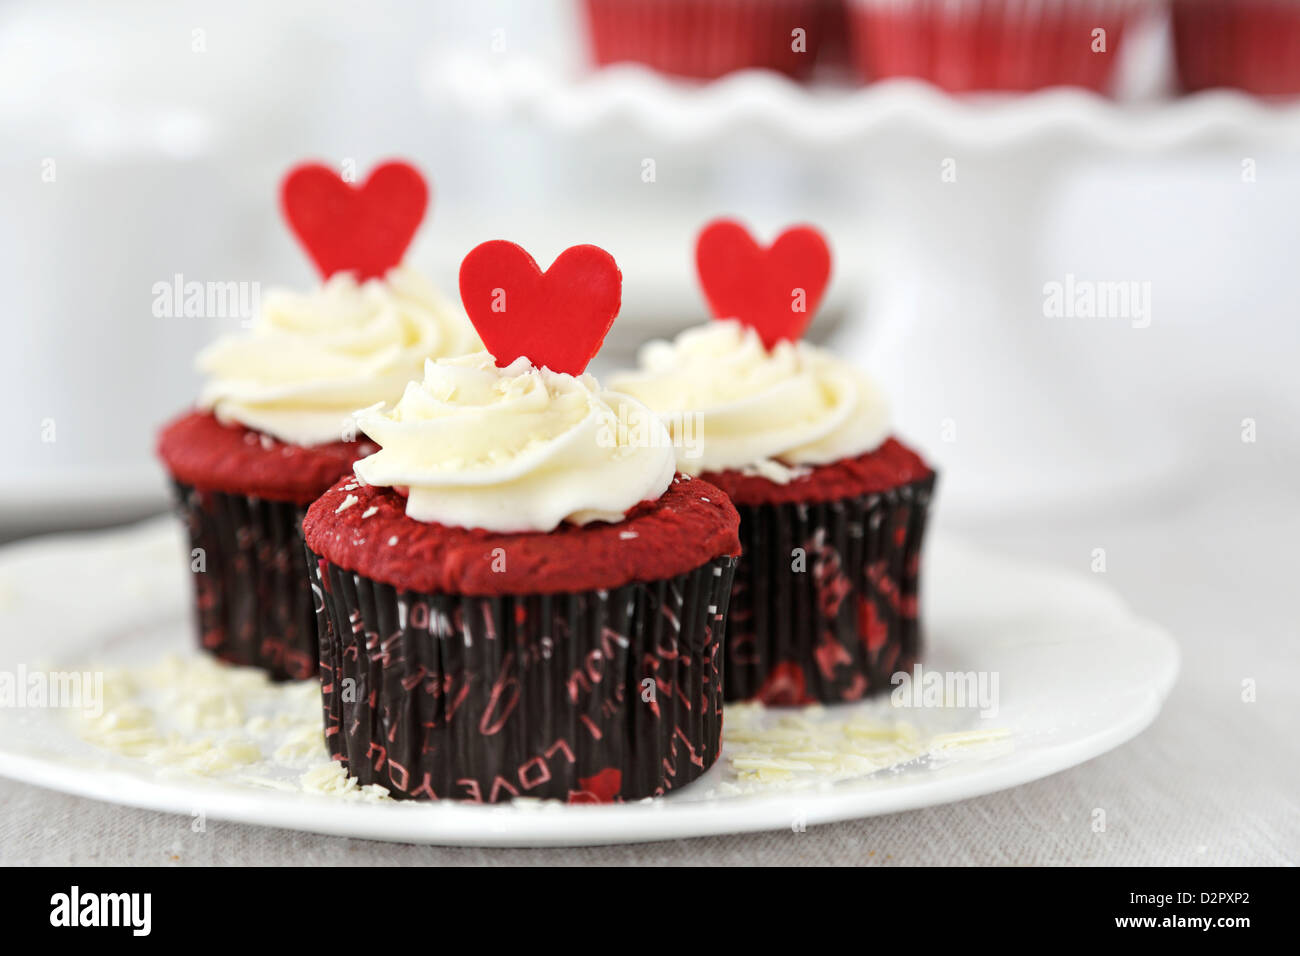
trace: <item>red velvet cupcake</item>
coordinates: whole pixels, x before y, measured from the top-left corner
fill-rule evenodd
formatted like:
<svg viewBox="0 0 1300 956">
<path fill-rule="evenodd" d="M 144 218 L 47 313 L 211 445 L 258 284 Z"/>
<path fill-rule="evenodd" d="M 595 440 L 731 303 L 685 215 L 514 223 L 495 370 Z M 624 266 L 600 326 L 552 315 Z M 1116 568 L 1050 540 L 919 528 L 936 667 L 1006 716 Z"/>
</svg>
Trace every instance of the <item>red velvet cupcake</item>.
<svg viewBox="0 0 1300 956">
<path fill-rule="evenodd" d="M 918 455 L 890 436 L 886 401 L 869 379 L 831 354 L 798 340 L 829 279 L 829 252 L 819 234 L 805 227 L 787 231 L 769 250 L 760 249 L 738 224 L 720 221 L 702 232 L 696 258 L 715 315 L 736 316 L 683 332 L 674 342 L 653 342 L 642 348 L 640 369 L 613 377 L 611 387 L 653 407 L 672 433 L 681 472 L 695 474 L 729 494 L 741 517 L 742 555 L 733 590 L 726 648 L 726 699 L 781 704 L 848 701 L 888 690 L 892 673 L 910 670 L 919 650 L 918 593 L 921 548 L 935 475 Z"/>
<path fill-rule="evenodd" d="M 544 275 L 518 246 L 490 242 L 467 256 L 460 280 L 466 307 L 504 367 L 488 353 L 428 363 L 423 381 L 411 383 L 399 403 L 360 414 L 359 426 L 382 450 L 356 463 L 355 478 L 338 483 L 307 510 L 304 533 L 319 595 L 322 681 L 327 739 L 331 752 L 361 784 L 379 783 L 397 797 L 495 802 L 523 795 L 579 802 L 633 800 L 663 793 L 697 778 L 717 759 L 721 747 L 722 639 L 738 547 L 738 515 L 723 493 L 701 481 L 677 478 L 669 436 L 650 411 L 620 399 L 620 414 L 585 368 L 618 309 L 619 276 L 611 258 L 590 246 L 571 249 Z M 629 408 L 638 424 L 627 429 Z"/>
<path fill-rule="evenodd" d="M 309 503 L 350 469 L 353 461 L 375 449 L 368 442 L 339 442 L 310 446 L 288 443 L 236 423 L 224 424 L 210 411 L 193 411 L 174 420 L 161 431 L 157 452 L 172 475 L 179 513 L 189 533 L 200 643 L 206 649 L 229 662 L 260 667 L 276 679 L 307 679 L 315 673 L 317 661 L 315 613 L 311 592 L 304 582 L 299 525 Z"/>
<path fill-rule="evenodd" d="M 1028 91 L 1054 86 L 1077 86 L 1108 93 L 1125 30 L 1146 4 L 1146 0 L 848 0 L 853 63 L 864 82 L 893 77 L 920 77 L 950 92 L 989 91 Z"/>
<path fill-rule="evenodd" d="M 920 652 L 918 601 L 920 554 L 935 474 L 917 454 L 892 437 L 857 457 L 799 470 L 783 484 L 746 470 L 705 471 L 702 476 L 728 493 L 741 515 L 744 558 L 733 589 L 731 627 L 728 637 L 727 700 L 757 699 L 772 706 L 853 700 L 889 690 L 893 673 L 910 672 Z"/>
<path fill-rule="evenodd" d="M 714 79 L 735 71 L 750 68 L 768 68 L 794 78 L 804 78 L 812 71 L 826 24 L 827 0 L 584 0 L 594 61 L 601 66 L 619 62 L 639 62 L 665 73 L 700 79 Z"/>
<path fill-rule="evenodd" d="M 1180 83 L 1185 90 L 1194 91 L 1220 87 L 1234 88 L 1265 96 L 1287 96 L 1300 94 L 1300 4 L 1293 0 L 1175 0 L 1172 10 L 1173 33 Z"/>
<path fill-rule="evenodd" d="M 480 346 L 466 317 L 442 299 L 425 279 L 404 266 L 375 277 L 340 271 L 312 294 L 268 293 L 249 333 L 224 337 L 202 353 L 197 364 L 209 376 L 196 408 L 163 427 L 157 450 L 173 479 L 180 514 L 190 534 L 199 631 L 202 646 L 228 662 L 261 667 L 277 679 L 306 679 L 315 673 L 318 658 L 315 611 L 303 563 L 300 524 L 307 505 L 351 469 L 353 461 L 375 451 L 375 445 L 357 439 L 352 412 L 373 402 L 395 399 L 428 357 L 474 351 Z M 342 190 L 351 190 L 326 171 Z"/>
</svg>

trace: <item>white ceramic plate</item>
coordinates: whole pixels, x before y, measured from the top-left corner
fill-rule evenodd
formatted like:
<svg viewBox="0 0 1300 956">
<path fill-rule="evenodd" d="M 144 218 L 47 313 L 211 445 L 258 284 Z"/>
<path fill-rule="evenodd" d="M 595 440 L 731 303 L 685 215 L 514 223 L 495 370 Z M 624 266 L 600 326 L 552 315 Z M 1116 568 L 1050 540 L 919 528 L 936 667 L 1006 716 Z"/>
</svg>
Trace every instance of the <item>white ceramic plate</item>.
<svg viewBox="0 0 1300 956">
<path fill-rule="evenodd" d="M 975 671 L 998 677 L 998 712 L 993 717 L 953 708 L 892 709 L 887 701 L 831 708 L 821 720 L 906 720 L 922 736 L 971 729 L 1002 736 L 997 745 L 928 753 L 872 775 L 834 782 L 799 774 L 800 790 L 755 786 L 752 792 L 729 796 L 737 745 L 728 741 L 721 761 L 702 779 L 667 798 L 624 805 L 515 804 L 490 807 L 346 800 L 318 793 L 286 792 L 220 777 L 205 777 L 105 751 L 83 740 L 66 710 L 0 708 L 0 774 L 33 784 L 131 806 L 352 837 L 434 844 L 543 846 L 633 842 L 792 827 L 901 811 L 973 797 L 1037 779 L 1090 759 L 1130 739 L 1152 721 L 1178 673 L 1178 651 L 1168 634 L 1134 617 L 1119 600 L 1094 580 L 1004 561 L 952 540 L 937 536 L 929 545 L 925 608 L 929 640 L 924 663 L 936 671 Z M 124 531 L 52 538 L 11 547 L 0 553 L 0 671 L 150 660 L 170 652 L 189 655 L 187 572 L 179 534 L 170 521 L 155 521 Z M 310 695 L 298 684 L 298 705 Z"/>
</svg>

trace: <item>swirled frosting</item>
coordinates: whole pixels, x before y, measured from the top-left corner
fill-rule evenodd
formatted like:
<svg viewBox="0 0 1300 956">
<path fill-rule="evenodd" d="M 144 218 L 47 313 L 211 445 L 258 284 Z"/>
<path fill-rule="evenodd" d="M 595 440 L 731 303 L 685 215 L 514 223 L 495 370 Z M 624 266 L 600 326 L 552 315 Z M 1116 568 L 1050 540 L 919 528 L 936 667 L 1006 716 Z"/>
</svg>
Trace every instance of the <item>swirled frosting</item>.
<svg viewBox="0 0 1300 956">
<path fill-rule="evenodd" d="M 293 444 L 308 446 L 340 441 L 350 434 L 352 414 L 359 408 L 398 398 L 408 381 L 419 376 L 426 358 L 470 353 L 483 348 L 463 311 L 443 298 L 423 276 L 404 265 L 391 269 L 385 277 L 359 283 L 350 274 L 336 274 L 315 291 L 303 294 L 279 290 L 268 292 L 250 333 L 223 337 L 199 354 L 197 365 L 209 377 L 199 397 L 199 406 L 211 409 L 221 422 L 235 422 Z"/>
<path fill-rule="evenodd" d="M 791 467 L 825 464 L 871 451 L 889 436 L 888 404 L 878 387 L 860 371 L 810 343 L 782 341 L 769 351 L 754 330 L 730 319 L 686 330 L 674 340 L 648 342 L 639 353 L 639 369 L 613 376 L 610 387 L 642 401 L 658 413 L 672 433 L 680 470 L 691 475 L 706 471 L 747 470 L 784 484 L 797 474 Z"/>
<path fill-rule="evenodd" d="M 423 381 L 411 382 L 393 408 L 376 407 L 358 413 L 358 425 L 382 450 L 355 463 L 356 475 L 369 485 L 407 487 L 406 515 L 421 521 L 493 531 L 550 531 L 563 522 L 618 521 L 639 502 L 660 497 L 675 473 L 674 453 L 667 430 L 644 405 L 602 390 L 592 375 L 573 376 L 535 367 L 522 358 L 501 369 L 486 351 L 474 355 L 426 362 Z"/>
</svg>

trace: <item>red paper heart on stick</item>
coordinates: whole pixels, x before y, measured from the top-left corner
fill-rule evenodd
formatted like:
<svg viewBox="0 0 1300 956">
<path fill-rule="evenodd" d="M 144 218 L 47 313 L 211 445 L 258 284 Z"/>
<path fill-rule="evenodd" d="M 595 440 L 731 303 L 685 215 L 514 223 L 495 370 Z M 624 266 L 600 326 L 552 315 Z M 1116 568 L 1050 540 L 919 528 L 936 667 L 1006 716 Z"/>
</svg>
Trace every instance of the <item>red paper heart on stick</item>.
<svg viewBox="0 0 1300 956">
<path fill-rule="evenodd" d="M 821 233 L 808 225 L 788 228 L 766 250 L 757 243 L 741 223 L 724 219 L 712 222 L 701 231 L 696 246 L 697 269 L 706 298 L 716 319 L 733 318 L 755 329 L 768 349 L 781 340 L 797 341 L 817 309 L 829 279 L 831 265 L 830 250 Z"/>
<path fill-rule="evenodd" d="M 399 264 L 423 217 L 428 203 L 429 189 L 422 175 L 413 166 L 396 161 L 378 165 L 360 187 L 346 182 L 332 168 L 316 163 L 297 166 L 286 175 L 281 187 L 281 211 L 300 242 L 325 279 L 343 271 L 355 273 L 359 281 L 383 276 L 389 269 Z"/>
<path fill-rule="evenodd" d="M 595 245 L 576 245 L 565 250 L 544 273 L 525 249 L 507 240 L 493 240 L 475 247 L 463 260 L 459 276 L 460 293 L 466 310 L 485 346 L 502 367 L 523 356 L 537 366 L 579 376 L 599 349 L 621 306 L 621 274 L 612 256 Z"/>
</svg>

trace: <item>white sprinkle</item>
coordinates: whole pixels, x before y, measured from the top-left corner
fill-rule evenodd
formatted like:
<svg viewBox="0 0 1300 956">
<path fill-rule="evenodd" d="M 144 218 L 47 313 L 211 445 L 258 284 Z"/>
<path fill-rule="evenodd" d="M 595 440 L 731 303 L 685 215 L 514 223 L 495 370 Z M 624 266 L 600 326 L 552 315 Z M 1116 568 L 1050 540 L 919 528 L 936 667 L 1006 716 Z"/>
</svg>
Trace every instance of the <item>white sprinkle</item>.
<svg viewBox="0 0 1300 956">
<path fill-rule="evenodd" d="M 398 536 L 393 536 L 389 538 L 388 543 L 389 546 L 395 546 L 398 542 Z"/>
<path fill-rule="evenodd" d="M 705 502 L 709 502 L 711 500 L 707 497 L 703 497 L 702 496 L 701 501 Z"/>
<path fill-rule="evenodd" d="M 260 435 L 260 441 L 261 445 L 264 450 L 271 450 L 275 444 L 274 439 L 267 435 Z"/>
<path fill-rule="evenodd" d="M 349 494 L 338 507 L 335 513 L 338 514 L 356 504 L 359 500 L 356 496 Z"/>
<path fill-rule="evenodd" d="M 633 531 L 624 531 L 619 534 L 620 540 L 631 540 L 639 537 L 638 533 Z"/>
<path fill-rule="evenodd" d="M 377 506 L 371 506 L 362 513 L 362 519 L 367 518 L 375 514 L 378 510 Z"/>
<path fill-rule="evenodd" d="M 932 751 L 942 751 L 947 749 L 987 744 L 1001 741 L 1009 737 L 1010 731 L 1003 728 L 948 733 L 935 735 L 930 742 Z"/>
</svg>

